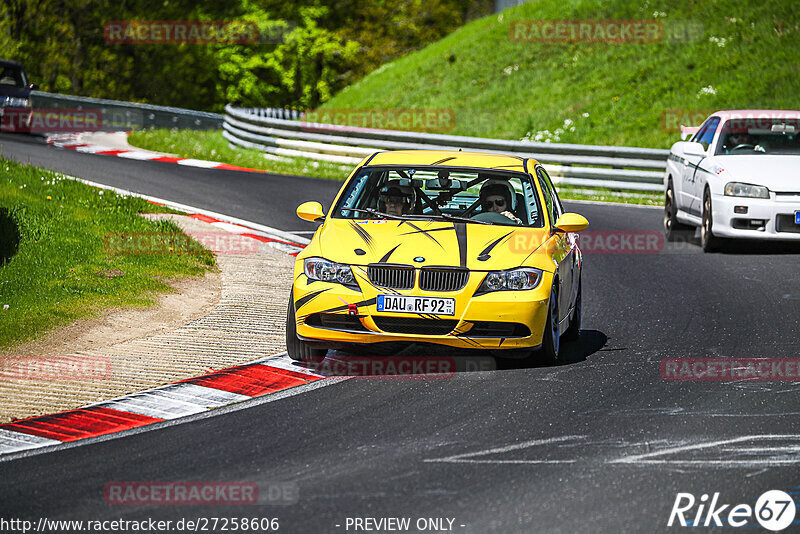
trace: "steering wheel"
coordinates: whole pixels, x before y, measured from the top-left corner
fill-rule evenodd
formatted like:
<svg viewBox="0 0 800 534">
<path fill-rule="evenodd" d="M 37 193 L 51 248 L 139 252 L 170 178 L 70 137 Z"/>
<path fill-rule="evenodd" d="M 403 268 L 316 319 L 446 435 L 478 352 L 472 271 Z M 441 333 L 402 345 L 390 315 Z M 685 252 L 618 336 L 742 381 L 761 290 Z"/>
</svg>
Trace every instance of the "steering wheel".
<svg viewBox="0 0 800 534">
<path fill-rule="evenodd" d="M 732 152 L 740 149 L 744 149 L 746 148 L 754 151 L 756 150 L 755 145 L 751 144 L 738 144 L 738 145 L 731 149 L 729 150 Z"/>
<path fill-rule="evenodd" d="M 489 211 L 487 212 L 482 212 L 472 216 L 470 218 L 477 221 L 489 222 L 491 223 L 507 225 L 511 224 L 516 225 L 518 224 L 501 213 Z"/>
</svg>

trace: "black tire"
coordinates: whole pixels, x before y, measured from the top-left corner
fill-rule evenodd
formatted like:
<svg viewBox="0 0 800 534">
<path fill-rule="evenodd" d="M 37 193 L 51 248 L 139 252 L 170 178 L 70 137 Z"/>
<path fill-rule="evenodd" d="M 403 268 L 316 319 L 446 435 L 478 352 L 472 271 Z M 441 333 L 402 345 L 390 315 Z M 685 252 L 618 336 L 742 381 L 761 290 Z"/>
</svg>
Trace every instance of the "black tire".
<svg viewBox="0 0 800 534">
<path fill-rule="evenodd" d="M 704 252 L 712 252 L 722 250 L 722 239 L 713 235 L 713 214 L 710 191 L 707 188 L 704 194 L 702 217 L 701 236 L 701 244 Z"/>
<path fill-rule="evenodd" d="M 671 242 L 687 240 L 694 234 L 695 227 L 678 222 L 677 217 L 677 208 L 675 204 L 675 197 L 673 184 L 670 179 L 665 194 L 665 201 L 663 222 L 666 241 Z"/>
<path fill-rule="evenodd" d="M 575 302 L 573 313 L 570 319 L 569 328 L 563 333 L 563 339 L 569 341 L 575 341 L 579 339 L 582 316 L 582 284 L 579 277 L 578 291 Z"/>
<path fill-rule="evenodd" d="M 556 363 L 559 361 L 560 347 L 560 342 L 558 316 L 558 305 L 557 280 L 554 279 L 548 304 L 548 311 L 545 330 L 543 336 L 542 345 L 540 351 L 544 360 L 551 363 Z"/>
<path fill-rule="evenodd" d="M 286 342 L 287 352 L 291 359 L 302 362 L 311 363 L 320 363 L 325 357 L 327 353 L 327 349 L 322 349 L 309 347 L 308 344 L 298 338 L 296 330 L 296 315 L 294 303 L 293 293 L 290 293 L 287 315 L 286 326 Z"/>
</svg>

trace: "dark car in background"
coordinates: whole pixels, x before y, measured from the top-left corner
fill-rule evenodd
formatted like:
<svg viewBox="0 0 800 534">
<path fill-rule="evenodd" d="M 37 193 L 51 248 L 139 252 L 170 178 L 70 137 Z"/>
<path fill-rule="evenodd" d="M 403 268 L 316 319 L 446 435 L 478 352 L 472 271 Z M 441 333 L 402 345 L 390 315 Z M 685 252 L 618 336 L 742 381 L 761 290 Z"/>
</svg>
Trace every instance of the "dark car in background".
<svg viewBox="0 0 800 534">
<path fill-rule="evenodd" d="M 22 65 L 16 61 L 0 59 L 0 131 L 24 131 L 29 124 L 31 116 L 31 103 L 30 92 L 39 88 L 34 84 L 30 84 L 26 73 Z"/>
</svg>

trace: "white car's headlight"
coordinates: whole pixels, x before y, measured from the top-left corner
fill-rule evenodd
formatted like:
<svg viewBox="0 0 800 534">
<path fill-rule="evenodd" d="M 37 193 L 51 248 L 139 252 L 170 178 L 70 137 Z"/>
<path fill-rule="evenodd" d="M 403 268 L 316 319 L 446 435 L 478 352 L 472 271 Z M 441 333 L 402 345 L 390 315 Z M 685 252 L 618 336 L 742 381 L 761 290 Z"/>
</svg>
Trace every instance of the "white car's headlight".
<svg viewBox="0 0 800 534">
<path fill-rule="evenodd" d="M 26 108 L 31 108 L 31 103 L 30 99 L 26 98 L 16 97 L 6 97 L 3 102 L 3 107 Z"/>
<path fill-rule="evenodd" d="M 520 268 L 506 271 L 497 271 L 489 272 L 478 290 L 477 294 L 499 291 L 509 290 L 513 291 L 534 289 L 538 286 L 542 278 L 542 271 L 534 268 Z"/>
<path fill-rule="evenodd" d="M 341 264 L 317 257 L 313 257 L 304 259 L 304 272 L 309 279 L 322 281 L 339 283 L 351 287 L 358 287 L 356 283 L 354 275 L 350 266 L 345 264 Z"/>
<path fill-rule="evenodd" d="M 769 199 L 770 197 L 768 189 L 766 187 L 749 184 L 734 182 L 728 182 L 724 189 L 724 195 L 729 196 L 741 197 L 760 198 Z"/>
</svg>

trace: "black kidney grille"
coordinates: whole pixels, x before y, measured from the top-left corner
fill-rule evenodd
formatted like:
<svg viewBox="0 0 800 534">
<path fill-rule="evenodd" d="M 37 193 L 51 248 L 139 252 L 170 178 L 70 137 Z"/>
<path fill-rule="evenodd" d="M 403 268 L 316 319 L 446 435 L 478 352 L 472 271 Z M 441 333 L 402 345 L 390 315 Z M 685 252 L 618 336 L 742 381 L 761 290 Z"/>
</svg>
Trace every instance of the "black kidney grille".
<svg viewBox="0 0 800 534">
<path fill-rule="evenodd" d="M 368 276 L 372 284 L 376 286 L 395 289 L 411 289 L 414 285 L 414 269 L 410 267 L 380 266 L 370 265 L 368 268 Z"/>
<path fill-rule="evenodd" d="M 469 275 L 469 271 L 462 269 L 431 269 L 423 268 L 420 273 L 420 289 L 427 291 L 456 291 L 461 289 L 466 285 Z"/>
</svg>

